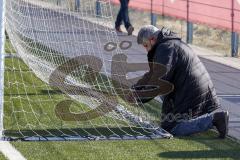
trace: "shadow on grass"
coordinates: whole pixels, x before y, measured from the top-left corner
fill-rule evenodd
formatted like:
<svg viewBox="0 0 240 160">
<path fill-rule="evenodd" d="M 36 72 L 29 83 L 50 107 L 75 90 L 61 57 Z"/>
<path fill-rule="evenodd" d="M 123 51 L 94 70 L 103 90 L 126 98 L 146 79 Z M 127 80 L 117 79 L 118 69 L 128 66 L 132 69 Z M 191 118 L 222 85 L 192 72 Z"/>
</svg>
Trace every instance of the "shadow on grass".
<svg viewBox="0 0 240 160">
<path fill-rule="evenodd" d="M 75 128 L 66 129 L 64 128 L 60 129 L 56 129 L 36 130 L 38 129 L 30 130 L 20 130 L 22 131 L 16 130 L 5 130 L 4 133 L 4 138 L 8 139 L 9 140 L 25 140 L 25 138 L 32 137 L 46 137 L 46 139 L 52 137 L 62 137 L 81 136 L 81 137 L 88 136 L 104 136 L 108 137 L 112 135 L 115 135 L 120 137 L 128 135 L 137 136 L 145 135 L 150 137 L 151 133 L 149 130 L 140 128 L 132 127 L 111 128 L 102 127 L 99 127 L 97 128 Z"/>
<path fill-rule="evenodd" d="M 4 96 L 32 96 L 47 95 L 60 95 L 65 94 L 60 90 L 41 90 L 40 93 L 21 93 L 23 94 L 19 93 L 10 93 L 12 94 L 5 93 Z"/>
<path fill-rule="evenodd" d="M 201 133 L 186 137 L 177 137 L 178 139 L 183 140 L 197 142 L 201 144 L 203 144 L 209 148 L 205 150 L 198 150 L 178 151 L 172 151 L 162 152 L 157 155 L 161 157 L 169 159 L 184 159 L 189 158 L 193 159 L 204 158 L 226 158 L 239 159 L 240 155 L 240 145 L 237 141 L 233 141 L 233 140 L 229 138 L 221 139 L 217 138 L 217 133 L 211 130 L 210 131 L 203 133 Z"/>
<path fill-rule="evenodd" d="M 46 95 L 50 95 L 49 94 L 51 95 L 58 94 L 64 94 L 61 90 L 55 89 L 57 90 L 41 90 L 41 93 Z"/>
<path fill-rule="evenodd" d="M 240 155 L 240 154 L 239 150 L 235 149 L 230 149 L 232 150 L 227 149 L 225 150 L 207 150 L 189 151 L 172 151 L 161 153 L 160 152 L 159 157 L 161 157 L 169 159 L 184 159 L 191 158 L 195 159 L 200 158 L 226 158 L 239 159 Z"/>
</svg>

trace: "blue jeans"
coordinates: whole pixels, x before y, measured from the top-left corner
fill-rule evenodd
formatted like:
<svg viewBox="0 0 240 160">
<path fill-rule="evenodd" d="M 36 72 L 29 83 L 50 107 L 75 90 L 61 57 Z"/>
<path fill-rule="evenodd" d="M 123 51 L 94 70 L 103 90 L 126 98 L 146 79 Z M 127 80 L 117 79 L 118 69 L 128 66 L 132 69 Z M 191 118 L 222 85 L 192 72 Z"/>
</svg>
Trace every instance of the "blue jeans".
<svg viewBox="0 0 240 160">
<path fill-rule="evenodd" d="M 116 29 L 118 26 L 119 28 L 122 23 L 123 20 L 126 29 L 128 29 L 131 25 L 129 18 L 128 11 L 128 6 L 129 0 L 120 0 L 121 6 L 120 5 L 120 10 L 119 10 L 115 24 Z"/>
<path fill-rule="evenodd" d="M 212 124 L 213 118 L 213 114 L 211 113 L 209 114 L 205 114 L 201 116 L 194 119 L 189 120 L 178 123 L 171 131 L 171 135 L 172 134 L 176 136 L 183 136 L 190 135 L 196 133 L 202 132 L 212 128 L 213 126 L 213 122 Z"/>
</svg>

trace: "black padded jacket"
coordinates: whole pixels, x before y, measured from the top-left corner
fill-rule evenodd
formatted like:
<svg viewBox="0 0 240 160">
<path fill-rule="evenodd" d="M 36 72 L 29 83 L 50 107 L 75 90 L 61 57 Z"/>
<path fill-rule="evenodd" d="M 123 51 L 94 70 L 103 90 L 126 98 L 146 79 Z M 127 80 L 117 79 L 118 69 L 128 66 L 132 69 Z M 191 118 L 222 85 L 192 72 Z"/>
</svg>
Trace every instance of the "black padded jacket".
<svg viewBox="0 0 240 160">
<path fill-rule="evenodd" d="M 162 120 L 161 125 L 164 129 L 169 131 L 179 122 L 183 120 L 195 118 L 204 114 L 209 113 L 215 110 L 220 107 L 219 101 L 216 95 L 216 92 L 210 77 L 205 67 L 202 63 L 198 57 L 191 48 L 177 37 L 176 34 L 165 28 L 162 28 L 159 32 L 157 42 L 148 53 L 148 61 L 150 62 L 164 64 L 167 68 L 167 72 L 161 79 L 168 81 L 174 85 L 174 90 L 170 93 L 166 95 L 162 96 L 163 101 L 162 110 Z M 149 64 L 151 70 L 147 73 L 138 81 L 137 85 L 147 84 L 151 77 L 154 72 L 153 66 Z"/>
</svg>

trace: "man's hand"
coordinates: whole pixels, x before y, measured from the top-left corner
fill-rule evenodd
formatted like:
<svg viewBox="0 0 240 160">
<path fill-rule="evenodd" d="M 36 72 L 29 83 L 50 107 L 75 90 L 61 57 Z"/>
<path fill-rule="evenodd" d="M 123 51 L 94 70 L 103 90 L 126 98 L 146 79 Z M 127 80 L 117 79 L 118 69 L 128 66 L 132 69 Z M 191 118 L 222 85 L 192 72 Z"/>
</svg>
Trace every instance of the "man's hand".
<svg viewBox="0 0 240 160">
<path fill-rule="evenodd" d="M 154 90 L 158 88 L 158 86 L 150 85 L 134 85 L 131 87 L 132 93 L 133 98 L 134 96 L 134 101 L 136 101 L 140 103 L 146 103 L 153 99 L 154 97 L 155 96 L 151 95 L 151 92 L 148 92 Z M 129 97 L 130 101 L 132 97 Z"/>
</svg>

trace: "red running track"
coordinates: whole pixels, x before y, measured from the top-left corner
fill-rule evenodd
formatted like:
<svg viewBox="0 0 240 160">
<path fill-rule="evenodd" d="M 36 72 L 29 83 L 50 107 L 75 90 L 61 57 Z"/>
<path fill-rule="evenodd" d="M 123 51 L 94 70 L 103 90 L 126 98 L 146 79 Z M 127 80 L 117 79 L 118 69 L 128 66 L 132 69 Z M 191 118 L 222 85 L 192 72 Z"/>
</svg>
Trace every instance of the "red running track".
<svg viewBox="0 0 240 160">
<path fill-rule="evenodd" d="M 179 19 L 181 19 L 196 23 L 206 24 L 206 25 L 221 29 L 225 29 L 231 31 L 240 32 L 240 0 L 130 0 L 129 7 L 136 9 L 147 11 L 151 11 L 157 14 L 165 15 Z M 115 4 L 119 4 L 119 0 L 109 0 Z"/>
</svg>

